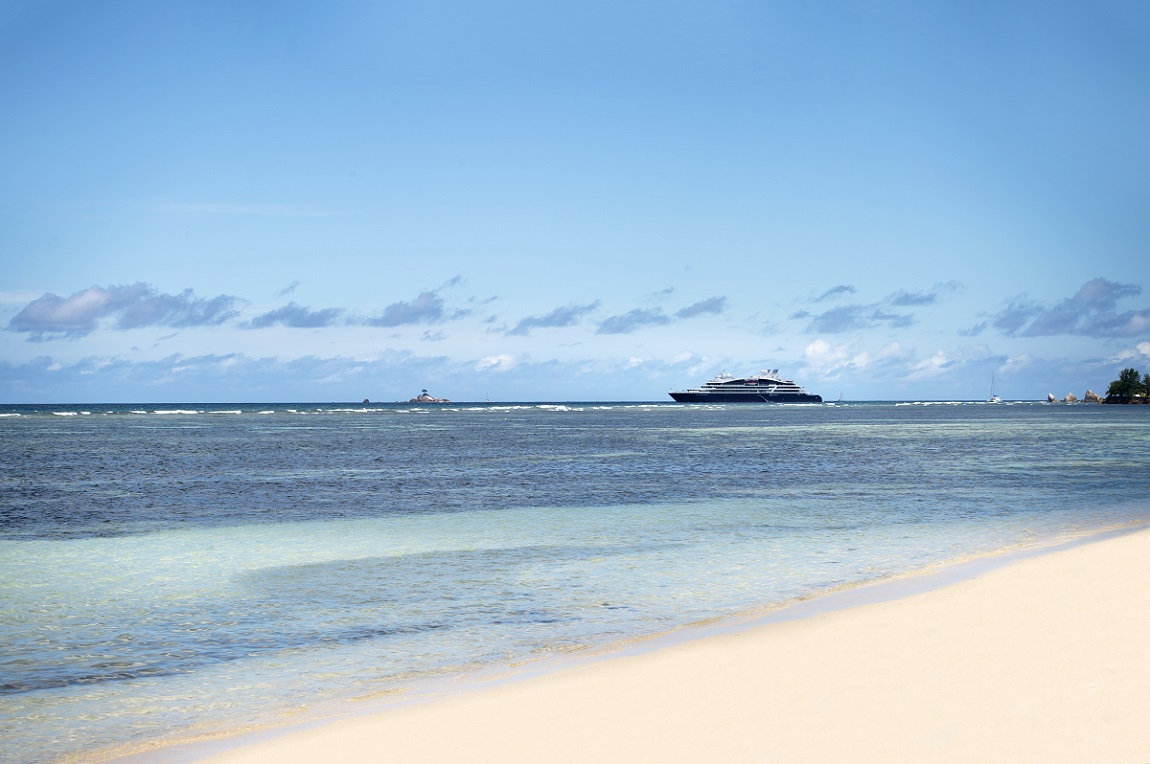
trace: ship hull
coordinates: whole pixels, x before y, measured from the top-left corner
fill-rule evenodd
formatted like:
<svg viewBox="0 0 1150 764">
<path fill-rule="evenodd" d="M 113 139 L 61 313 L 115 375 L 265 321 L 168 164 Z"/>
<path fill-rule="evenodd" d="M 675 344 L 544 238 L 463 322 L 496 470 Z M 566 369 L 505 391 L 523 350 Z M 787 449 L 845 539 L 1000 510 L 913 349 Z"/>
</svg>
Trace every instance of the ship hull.
<svg viewBox="0 0 1150 764">
<path fill-rule="evenodd" d="M 803 393 L 755 393 L 674 391 L 668 394 L 677 402 L 694 403 L 820 403 L 824 400 L 820 395 Z"/>
</svg>

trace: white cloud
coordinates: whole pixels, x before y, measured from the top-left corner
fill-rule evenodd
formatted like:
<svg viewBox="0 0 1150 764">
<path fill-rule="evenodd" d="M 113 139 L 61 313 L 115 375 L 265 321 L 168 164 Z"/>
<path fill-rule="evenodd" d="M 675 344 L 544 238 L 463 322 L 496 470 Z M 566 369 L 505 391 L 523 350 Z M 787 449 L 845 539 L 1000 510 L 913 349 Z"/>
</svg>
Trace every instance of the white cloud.
<svg viewBox="0 0 1150 764">
<path fill-rule="evenodd" d="M 506 371 L 515 368 L 518 364 L 516 357 L 509 354 L 496 354 L 483 357 L 475 364 L 475 371 Z"/>
<path fill-rule="evenodd" d="M 1072 296 L 1049 307 L 1025 297 L 1018 297 L 995 317 L 992 325 L 1007 335 L 1029 337 L 1067 335 L 1073 334 L 1095 337 L 1133 336 L 1150 329 L 1150 307 L 1117 313 L 1118 302 L 1140 295 L 1142 291 L 1141 285 L 1113 282 L 1101 277 L 1087 282 Z"/>
<path fill-rule="evenodd" d="M 729 361 L 719 358 L 699 355 L 688 351 L 683 351 L 673 356 L 666 364 L 670 369 L 674 369 L 677 376 L 684 375 L 691 379 L 713 374 Z M 686 367 L 681 369 L 677 367 Z"/>
<path fill-rule="evenodd" d="M 941 375 L 953 363 L 943 351 L 936 351 L 933 355 L 911 366 L 909 376 L 913 379 L 919 379 L 935 377 Z"/>
<path fill-rule="evenodd" d="M 896 340 L 889 343 L 879 350 L 875 357 L 875 362 L 882 362 L 910 357 L 910 353 L 904 349 L 899 341 Z"/>
<path fill-rule="evenodd" d="M 1006 373 L 1010 373 L 1020 371 L 1030 366 L 1035 362 L 1035 358 L 1027 353 L 1010 357 L 1000 366 L 1000 370 Z"/>
<path fill-rule="evenodd" d="M 559 307 L 543 315 L 534 315 L 528 316 L 519 321 L 507 334 L 526 336 L 530 334 L 532 329 L 539 328 L 546 328 L 569 327 L 577 324 L 587 315 L 599 307 L 600 301 L 597 300 L 591 303 L 583 305 L 571 305 Z"/>
<path fill-rule="evenodd" d="M 28 303 L 9 323 L 8 329 L 30 335 L 28 339 L 41 341 L 57 338 L 76 338 L 85 336 L 96 330 L 102 319 L 114 319 L 114 328 L 124 330 L 153 326 L 177 327 L 216 326 L 234 318 L 242 301 L 234 296 L 222 295 L 212 298 L 198 298 L 190 288 L 177 295 L 166 294 L 143 282 L 130 285 L 93 286 L 64 298 L 52 293 L 46 293 Z"/>
<path fill-rule="evenodd" d="M 1133 348 L 1124 349 L 1107 359 L 1109 362 L 1120 363 L 1136 360 L 1150 360 L 1150 342 L 1140 342 Z"/>
<path fill-rule="evenodd" d="M 859 344 L 857 340 L 841 345 L 833 345 L 822 339 L 817 339 L 807 345 L 804 349 L 804 360 L 808 368 L 820 375 L 831 375 L 847 369 L 862 369 L 872 364 L 872 358 L 868 352 L 859 349 Z"/>
</svg>

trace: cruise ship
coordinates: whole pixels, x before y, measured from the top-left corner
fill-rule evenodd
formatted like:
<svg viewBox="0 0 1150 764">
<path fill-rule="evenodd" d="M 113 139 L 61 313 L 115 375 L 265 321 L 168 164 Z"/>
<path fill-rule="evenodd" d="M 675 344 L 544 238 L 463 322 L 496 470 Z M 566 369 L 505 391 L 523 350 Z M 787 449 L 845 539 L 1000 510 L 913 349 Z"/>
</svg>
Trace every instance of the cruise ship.
<svg viewBox="0 0 1150 764">
<path fill-rule="evenodd" d="M 694 388 L 683 391 L 670 391 L 670 395 L 675 401 L 692 403 L 707 402 L 727 403 L 738 402 L 759 403 L 763 402 L 782 403 L 822 403 L 822 397 L 808 392 L 790 380 L 785 380 L 780 377 L 777 370 L 762 370 L 758 375 L 743 377 L 735 377 L 726 373 L 720 374 L 698 388 Z"/>
</svg>

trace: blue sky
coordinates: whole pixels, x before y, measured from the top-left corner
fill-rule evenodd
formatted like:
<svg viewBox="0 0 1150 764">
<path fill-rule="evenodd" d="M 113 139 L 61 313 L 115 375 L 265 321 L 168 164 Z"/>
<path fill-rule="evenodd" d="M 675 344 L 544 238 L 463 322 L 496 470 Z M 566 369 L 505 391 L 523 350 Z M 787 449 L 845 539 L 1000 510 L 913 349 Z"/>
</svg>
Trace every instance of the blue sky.
<svg viewBox="0 0 1150 764">
<path fill-rule="evenodd" d="M 980 399 L 991 391 L 1022 400 L 1102 389 L 1127 365 L 1150 371 L 1150 9 L 1144 2 L 349 2 L 8 1 L 0 17 L 0 402 L 405 400 L 423 389 L 456 400 L 657 400 L 718 373 L 775 368 L 829 399 Z"/>
</svg>

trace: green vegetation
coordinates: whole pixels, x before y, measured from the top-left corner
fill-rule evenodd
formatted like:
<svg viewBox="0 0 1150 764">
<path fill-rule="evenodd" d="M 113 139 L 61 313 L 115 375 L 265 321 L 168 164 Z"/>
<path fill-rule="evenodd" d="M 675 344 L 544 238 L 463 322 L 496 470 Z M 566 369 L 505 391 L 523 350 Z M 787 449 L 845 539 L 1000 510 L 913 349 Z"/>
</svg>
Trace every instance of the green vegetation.
<svg viewBox="0 0 1150 764">
<path fill-rule="evenodd" d="M 1105 401 L 1107 403 L 1150 403 L 1150 373 L 1141 376 L 1139 371 L 1133 368 L 1127 368 L 1120 373 L 1119 378 L 1110 384 Z"/>
</svg>

